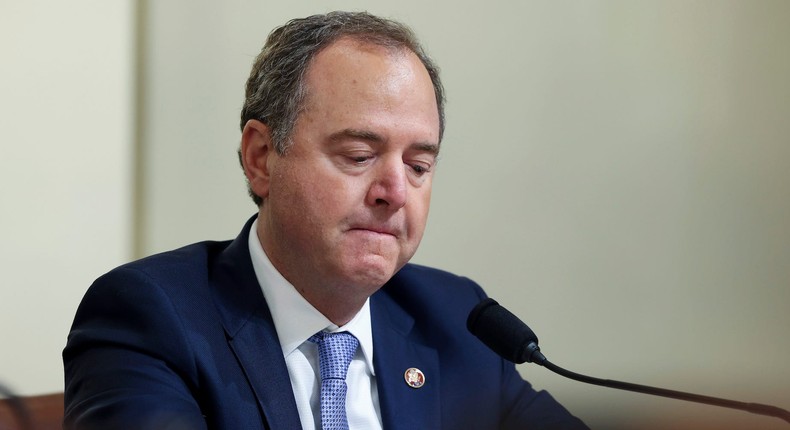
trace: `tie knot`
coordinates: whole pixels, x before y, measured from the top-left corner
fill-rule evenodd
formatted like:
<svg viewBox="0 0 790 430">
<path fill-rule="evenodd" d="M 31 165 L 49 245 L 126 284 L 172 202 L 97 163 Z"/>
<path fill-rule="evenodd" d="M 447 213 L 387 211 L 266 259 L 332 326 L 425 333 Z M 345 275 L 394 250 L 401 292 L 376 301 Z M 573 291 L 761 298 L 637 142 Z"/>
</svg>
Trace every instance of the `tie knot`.
<svg viewBox="0 0 790 430">
<path fill-rule="evenodd" d="M 322 380 L 333 378 L 345 380 L 350 362 L 351 362 L 359 344 L 358 339 L 349 332 L 330 333 L 321 331 L 317 333 L 309 338 L 309 341 L 316 343 L 318 347 L 319 355 L 319 367 Z"/>
</svg>

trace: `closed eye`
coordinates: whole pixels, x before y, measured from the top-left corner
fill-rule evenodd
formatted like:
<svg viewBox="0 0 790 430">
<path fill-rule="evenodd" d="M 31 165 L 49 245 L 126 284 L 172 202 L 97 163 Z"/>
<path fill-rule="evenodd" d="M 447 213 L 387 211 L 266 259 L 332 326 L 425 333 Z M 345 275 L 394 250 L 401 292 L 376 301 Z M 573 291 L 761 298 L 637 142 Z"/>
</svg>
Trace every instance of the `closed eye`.
<svg viewBox="0 0 790 430">
<path fill-rule="evenodd" d="M 416 175 L 421 176 L 429 172 L 430 172 L 430 167 L 419 164 L 411 164 L 410 166 Z"/>
<path fill-rule="evenodd" d="M 373 158 L 373 156 L 371 155 L 354 155 L 346 157 L 355 164 L 361 165 L 367 162 Z"/>
<path fill-rule="evenodd" d="M 350 157 L 353 161 L 358 162 L 363 162 L 368 160 L 372 158 L 372 156 L 366 155 L 362 156 L 354 156 Z"/>
</svg>

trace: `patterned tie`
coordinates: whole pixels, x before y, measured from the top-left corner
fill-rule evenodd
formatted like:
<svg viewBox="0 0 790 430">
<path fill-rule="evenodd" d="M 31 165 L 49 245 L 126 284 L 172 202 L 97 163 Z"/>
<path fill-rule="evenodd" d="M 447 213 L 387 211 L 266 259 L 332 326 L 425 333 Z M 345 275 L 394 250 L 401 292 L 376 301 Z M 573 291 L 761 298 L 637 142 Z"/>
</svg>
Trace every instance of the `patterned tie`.
<svg viewBox="0 0 790 430">
<path fill-rule="evenodd" d="M 330 333 L 321 331 L 313 336 L 308 340 L 317 344 L 319 352 L 319 365 L 321 380 L 321 426 L 323 430 L 348 430 L 349 428 L 346 412 L 345 402 L 347 389 L 346 380 L 349 365 L 359 344 L 358 339 L 348 332 Z"/>
</svg>

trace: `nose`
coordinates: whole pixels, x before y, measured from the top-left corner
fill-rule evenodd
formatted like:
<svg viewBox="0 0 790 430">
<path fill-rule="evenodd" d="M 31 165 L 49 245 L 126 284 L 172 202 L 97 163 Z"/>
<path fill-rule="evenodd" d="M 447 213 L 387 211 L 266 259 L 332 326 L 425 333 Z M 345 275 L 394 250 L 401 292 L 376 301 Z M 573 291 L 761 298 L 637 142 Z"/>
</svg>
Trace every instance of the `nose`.
<svg viewBox="0 0 790 430">
<path fill-rule="evenodd" d="M 368 204 L 375 207 L 385 207 L 391 211 L 396 211 L 401 208 L 406 204 L 407 194 L 407 174 L 402 161 L 398 156 L 391 159 L 381 159 L 372 173 L 373 176 L 366 199 Z"/>
</svg>

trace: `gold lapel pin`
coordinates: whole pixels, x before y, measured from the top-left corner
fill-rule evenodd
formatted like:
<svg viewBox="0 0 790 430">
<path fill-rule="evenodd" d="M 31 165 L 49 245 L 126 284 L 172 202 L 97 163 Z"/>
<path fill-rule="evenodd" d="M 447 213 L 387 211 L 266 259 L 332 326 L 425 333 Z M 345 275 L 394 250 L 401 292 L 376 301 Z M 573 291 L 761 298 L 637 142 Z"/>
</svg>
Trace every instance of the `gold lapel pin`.
<svg viewBox="0 0 790 430">
<path fill-rule="evenodd" d="M 421 370 L 413 367 L 406 370 L 404 374 L 404 377 L 406 384 L 413 388 L 421 388 L 425 383 L 425 376 Z"/>
</svg>

